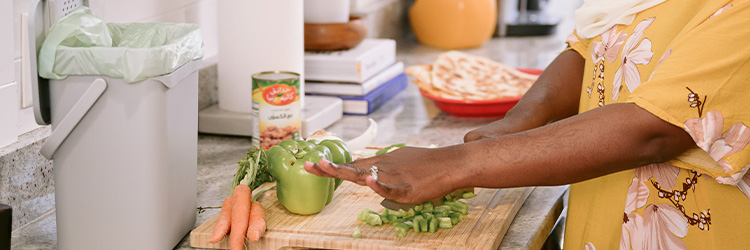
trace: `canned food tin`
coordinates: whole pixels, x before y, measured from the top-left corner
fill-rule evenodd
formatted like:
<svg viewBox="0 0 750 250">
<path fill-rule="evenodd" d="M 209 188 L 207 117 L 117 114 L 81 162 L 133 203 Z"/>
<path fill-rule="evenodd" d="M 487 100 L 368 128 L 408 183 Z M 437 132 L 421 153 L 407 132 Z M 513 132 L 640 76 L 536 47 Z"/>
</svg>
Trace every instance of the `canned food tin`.
<svg viewBox="0 0 750 250">
<path fill-rule="evenodd" d="M 286 139 L 300 139 L 301 112 L 300 101 L 300 75 L 292 72 L 278 71 L 270 71 L 266 72 L 262 72 L 252 75 L 252 94 L 253 112 L 259 123 L 256 130 L 253 132 L 252 145 L 267 149 Z"/>
</svg>

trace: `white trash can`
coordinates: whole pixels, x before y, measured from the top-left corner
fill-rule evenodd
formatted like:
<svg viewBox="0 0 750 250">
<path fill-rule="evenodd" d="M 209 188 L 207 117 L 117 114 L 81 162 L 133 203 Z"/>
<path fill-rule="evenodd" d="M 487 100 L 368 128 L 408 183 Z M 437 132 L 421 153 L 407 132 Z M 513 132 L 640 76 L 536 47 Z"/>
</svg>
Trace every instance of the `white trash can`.
<svg viewBox="0 0 750 250">
<path fill-rule="evenodd" d="M 62 80 L 48 80 L 32 76 L 36 117 L 39 124 L 52 124 L 52 133 L 42 147 L 41 154 L 53 160 L 58 249 L 172 249 L 194 227 L 196 218 L 198 75 L 202 63 L 199 59 L 191 61 L 169 74 L 131 83 L 105 76 L 69 76 Z M 43 31 L 30 20 L 30 35 L 43 38 Z M 36 74 L 36 62 L 32 62 L 31 73 Z M 40 44 L 31 39 L 32 46 Z M 45 7 L 33 6 L 37 11 Z M 36 51 L 32 51 L 32 58 L 36 58 Z"/>
</svg>

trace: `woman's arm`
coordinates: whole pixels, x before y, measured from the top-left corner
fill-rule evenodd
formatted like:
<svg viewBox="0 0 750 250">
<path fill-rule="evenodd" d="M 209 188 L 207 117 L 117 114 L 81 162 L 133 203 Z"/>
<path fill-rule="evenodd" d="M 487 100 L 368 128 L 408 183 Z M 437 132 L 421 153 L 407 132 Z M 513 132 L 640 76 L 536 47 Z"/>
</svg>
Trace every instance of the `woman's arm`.
<svg viewBox="0 0 750 250">
<path fill-rule="evenodd" d="M 584 65 L 584 59 L 575 51 L 569 50 L 562 53 L 551 63 L 514 108 L 510 110 L 503 119 L 494 122 L 485 126 L 469 132 L 464 138 L 466 142 L 514 133 L 538 127 L 554 121 L 566 118 L 578 113 Z"/>
<path fill-rule="evenodd" d="M 320 176 L 341 178 L 363 185 L 367 185 L 383 197 L 406 203 L 428 201 L 464 187 L 481 187 L 500 188 L 522 186 L 554 185 L 572 183 L 624 170 L 666 161 L 695 146 L 689 134 L 682 129 L 664 121 L 632 103 L 609 105 L 531 130 L 437 149 L 404 148 L 376 157 L 359 160 L 348 164 L 333 165 L 323 160 L 317 164 L 309 163 L 305 165 L 306 170 Z M 373 165 L 379 168 L 378 182 L 371 177 L 370 169 Z"/>
</svg>

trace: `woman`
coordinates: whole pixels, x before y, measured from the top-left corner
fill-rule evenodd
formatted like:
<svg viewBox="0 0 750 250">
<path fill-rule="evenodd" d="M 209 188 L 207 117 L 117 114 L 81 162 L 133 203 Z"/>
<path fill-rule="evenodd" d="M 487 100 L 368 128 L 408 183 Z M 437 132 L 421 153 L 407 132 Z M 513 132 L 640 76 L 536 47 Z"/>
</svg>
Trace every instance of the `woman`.
<svg viewBox="0 0 750 250">
<path fill-rule="evenodd" d="M 570 199 L 564 249 L 747 249 L 750 241 L 744 234 L 750 231 L 750 149 L 747 145 L 750 138 L 750 51 L 746 45 L 750 38 L 750 30 L 744 26 L 750 21 L 750 1 L 711 0 L 680 0 L 656 1 L 624 0 L 601 3 L 591 0 L 576 12 L 577 30 L 567 40 L 569 47 L 554 60 L 518 104 L 503 119 L 468 133 L 464 144 L 435 149 L 405 148 L 383 155 L 336 166 L 324 161 L 306 164 L 307 171 L 321 176 L 338 177 L 368 186 L 384 197 L 402 202 L 419 202 L 436 198 L 462 187 L 509 187 L 570 184 Z M 370 173 L 371 166 L 378 166 L 378 180 L 373 179 Z"/>
</svg>

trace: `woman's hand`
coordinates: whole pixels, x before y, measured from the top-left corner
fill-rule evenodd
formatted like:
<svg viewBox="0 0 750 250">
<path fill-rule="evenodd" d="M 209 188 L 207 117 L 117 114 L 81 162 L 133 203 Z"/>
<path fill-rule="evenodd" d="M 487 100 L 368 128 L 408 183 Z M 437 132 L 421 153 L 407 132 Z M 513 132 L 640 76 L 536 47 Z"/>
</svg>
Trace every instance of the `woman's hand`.
<svg viewBox="0 0 750 250">
<path fill-rule="evenodd" d="M 455 147 L 438 148 L 434 149 L 428 148 L 404 147 L 386 154 L 370 158 L 362 159 L 347 164 L 334 164 L 322 159 L 317 163 L 307 162 L 304 167 L 309 172 L 324 177 L 331 177 L 344 179 L 362 185 L 366 185 L 385 198 L 404 203 L 412 203 L 428 201 L 448 194 L 461 187 L 457 185 L 462 175 L 460 165 L 461 150 Z M 374 179 L 371 170 L 373 166 L 377 166 L 377 180 Z"/>
</svg>

